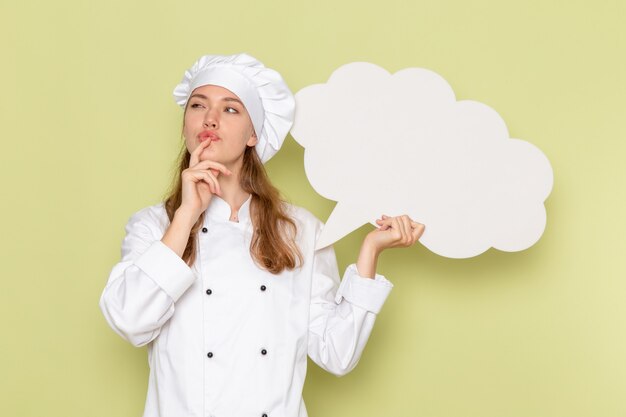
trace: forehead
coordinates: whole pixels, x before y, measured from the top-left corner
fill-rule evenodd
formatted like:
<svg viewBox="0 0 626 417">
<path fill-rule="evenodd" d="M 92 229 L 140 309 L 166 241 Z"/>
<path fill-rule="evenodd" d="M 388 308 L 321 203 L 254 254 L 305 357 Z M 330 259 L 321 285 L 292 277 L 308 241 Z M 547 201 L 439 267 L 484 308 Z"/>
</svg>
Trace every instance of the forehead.
<svg viewBox="0 0 626 417">
<path fill-rule="evenodd" d="M 191 94 L 190 97 L 196 94 L 204 95 L 210 99 L 219 100 L 226 98 L 232 98 L 238 100 L 240 100 L 238 96 L 231 91 L 226 88 L 216 85 L 208 84 L 206 85 L 200 86 L 194 89 Z"/>
</svg>

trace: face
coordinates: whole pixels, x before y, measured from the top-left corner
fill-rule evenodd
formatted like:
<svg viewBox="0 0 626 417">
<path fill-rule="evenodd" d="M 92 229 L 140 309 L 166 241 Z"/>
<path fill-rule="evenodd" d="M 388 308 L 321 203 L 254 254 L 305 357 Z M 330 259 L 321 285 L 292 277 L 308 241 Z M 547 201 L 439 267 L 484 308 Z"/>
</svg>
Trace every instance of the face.
<svg viewBox="0 0 626 417">
<path fill-rule="evenodd" d="M 190 153 L 202 142 L 206 140 L 211 140 L 211 144 L 205 148 L 200 156 L 200 161 L 207 159 L 222 163 L 231 169 L 241 164 L 246 147 L 256 145 L 257 139 L 249 114 L 240 99 L 228 89 L 214 85 L 204 85 L 195 89 L 188 100 L 184 119 L 184 127 L 183 132 L 187 148 Z"/>
</svg>

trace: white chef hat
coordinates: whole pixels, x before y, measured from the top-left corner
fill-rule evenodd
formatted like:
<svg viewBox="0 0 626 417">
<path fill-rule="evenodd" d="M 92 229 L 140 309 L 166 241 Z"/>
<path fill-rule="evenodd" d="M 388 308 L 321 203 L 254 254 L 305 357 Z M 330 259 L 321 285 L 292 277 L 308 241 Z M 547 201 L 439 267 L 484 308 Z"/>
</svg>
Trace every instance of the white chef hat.
<svg viewBox="0 0 626 417">
<path fill-rule="evenodd" d="M 209 84 L 220 86 L 229 90 L 238 96 L 244 104 L 251 118 L 258 141 L 255 148 L 263 164 L 270 159 L 280 148 L 293 123 L 294 118 L 295 102 L 294 96 L 278 72 L 264 66 L 260 61 L 245 53 L 230 55 L 205 55 L 199 58 L 190 69 L 186 70 L 181 82 L 174 88 L 173 95 L 177 104 L 184 108 L 193 90 L 198 87 Z"/>
</svg>

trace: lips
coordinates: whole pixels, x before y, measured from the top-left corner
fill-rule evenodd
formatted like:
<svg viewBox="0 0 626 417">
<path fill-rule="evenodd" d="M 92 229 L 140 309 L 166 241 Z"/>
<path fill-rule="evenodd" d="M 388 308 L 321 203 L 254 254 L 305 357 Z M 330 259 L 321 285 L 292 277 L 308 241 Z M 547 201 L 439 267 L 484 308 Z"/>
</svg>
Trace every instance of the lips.
<svg viewBox="0 0 626 417">
<path fill-rule="evenodd" d="M 210 131 L 202 131 L 198 136 L 201 142 L 207 140 L 205 139 L 209 139 L 212 141 L 217 141 L 222 139 L 214 132 Z"/>
</svg>

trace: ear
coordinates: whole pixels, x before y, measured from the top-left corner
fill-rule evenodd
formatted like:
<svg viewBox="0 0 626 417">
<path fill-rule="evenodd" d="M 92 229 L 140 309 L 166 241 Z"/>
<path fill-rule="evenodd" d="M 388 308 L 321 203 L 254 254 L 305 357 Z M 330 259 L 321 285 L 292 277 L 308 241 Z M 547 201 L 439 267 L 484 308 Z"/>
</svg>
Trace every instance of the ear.
<svg viewBox="0 0 626 417">
<path fill-rule="evenodd" d="M 248 145 L 246 146 L 254 146 L 258 143 L 258 139 L 255 132 L 253 130 L 252 134 L 246 144 Z"/>
</svg>

